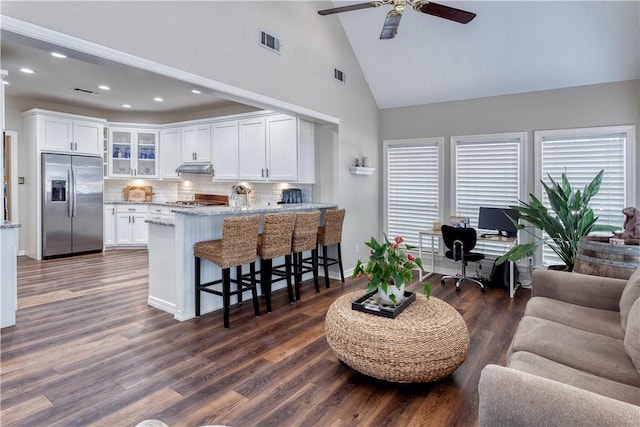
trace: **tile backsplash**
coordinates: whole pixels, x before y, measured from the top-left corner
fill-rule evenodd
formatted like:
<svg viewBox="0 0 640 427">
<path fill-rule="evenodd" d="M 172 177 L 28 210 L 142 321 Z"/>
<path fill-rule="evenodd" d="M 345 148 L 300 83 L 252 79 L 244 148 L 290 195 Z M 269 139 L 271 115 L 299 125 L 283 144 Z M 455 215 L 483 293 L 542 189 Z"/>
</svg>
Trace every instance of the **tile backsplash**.
<svg viewBox="0 0 640 427">
<path fill-rule="evenodd" d="M 229 195 L 232 187 L 235 183 L 229 182 L 214 182 L 209 175 L 184 174 L 183 179 L 178 181 L 145 180 L 133 179 L 129 180 L 117 179 L 104 179 L 104 198 L 105 202 L 114 201 L 124 201 L 123 189 L 128 185 L 153 186 L 153 201 L 160 202 L 170 202 L 178 200 L 192 200 L 195 193 Z M 251 189 L 250 200 L 252 205 L 274 204 L 281 200 L 281 190 L 288 188 L 300 188 L 302 192 L 303 202 L 311 202 L 313 195 L 313 185 L 309 184 L 267 183 L 248 183 L 247 186 Z"/>
</svg>

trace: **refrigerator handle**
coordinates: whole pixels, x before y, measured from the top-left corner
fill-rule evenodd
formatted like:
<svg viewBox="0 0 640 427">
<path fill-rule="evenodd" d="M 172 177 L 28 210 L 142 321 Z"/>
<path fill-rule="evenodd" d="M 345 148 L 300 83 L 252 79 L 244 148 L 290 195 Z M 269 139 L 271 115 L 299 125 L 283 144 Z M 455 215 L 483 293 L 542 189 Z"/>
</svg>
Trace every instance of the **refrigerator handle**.
<svg viewBox="0 0 640 427">
<path fill-rule="evenodd" d="M 73 208 L 72 187 L 71 189 L 72 182 L 71 169 L 67 169 L 67 176 L 66 197 L 68 209 L 68 216 L 70 219 L 73 215 Z"/>
<path fill-rule="evenodd" d="M 76 186 L 75 171 L 72 167 L 71 172 L 71 183 L 72 181 L 71 188 L 72 194 L 71 198 L 72 202 L 72 217 L 75 217 L 77 214 L 76 192 Z"/>
</svg>

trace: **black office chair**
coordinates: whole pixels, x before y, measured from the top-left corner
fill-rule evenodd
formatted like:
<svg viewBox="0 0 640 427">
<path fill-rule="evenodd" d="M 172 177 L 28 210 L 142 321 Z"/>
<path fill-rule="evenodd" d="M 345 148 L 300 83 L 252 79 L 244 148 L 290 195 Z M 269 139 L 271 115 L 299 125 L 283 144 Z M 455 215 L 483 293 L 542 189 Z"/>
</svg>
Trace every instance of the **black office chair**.
<svg viewBox="0 0 640 427">
<path fill-rule="evenodd" d="M 447 249 L 445 253 L 445 257 L 462 263 L 461 275 L 451 276 L 445 276 L 440 280 L 443 287 L 446 279 L 456 279 L 456 291 L 460 292 L 460 284 L 465 280 L 473 281 L 480 286 L 482 292 L 485 292 L 485 287 L 480 281 L 466 276 L 466 267 L 468 262 L 477 262 L 485 258 L 484 254 L 471 251 L 475 248 L 477 237 L 476 230 L 472 228 L 458 228 L 446 225 L 441 226 L 443 240 Z"/>
</svg>

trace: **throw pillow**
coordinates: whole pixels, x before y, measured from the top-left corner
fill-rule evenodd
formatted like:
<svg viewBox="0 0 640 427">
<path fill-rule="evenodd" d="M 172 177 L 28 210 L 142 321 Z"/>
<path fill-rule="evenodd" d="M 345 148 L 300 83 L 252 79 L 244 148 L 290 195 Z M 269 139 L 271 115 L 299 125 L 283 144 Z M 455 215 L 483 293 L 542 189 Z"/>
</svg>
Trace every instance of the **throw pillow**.
<svg viewBox="0 0 640 427">
<path fill-rule="evenodd" d="M 640 298 L 633 305 L 629 313 L 626 332 L 625 333 L 624 345 L 626 353 L 631 359 L 638 372 L 640 373 Z"/>
<path fill-rule="evenodd" d="M 627 319 L 632 306 L 640 296 L 640 268 L 638 268 L 629 279 L 622 293 L 619 304 L 620 309 L 621 323 L 622 328 L 626 331 L 627 323 Z"/>
</svg>

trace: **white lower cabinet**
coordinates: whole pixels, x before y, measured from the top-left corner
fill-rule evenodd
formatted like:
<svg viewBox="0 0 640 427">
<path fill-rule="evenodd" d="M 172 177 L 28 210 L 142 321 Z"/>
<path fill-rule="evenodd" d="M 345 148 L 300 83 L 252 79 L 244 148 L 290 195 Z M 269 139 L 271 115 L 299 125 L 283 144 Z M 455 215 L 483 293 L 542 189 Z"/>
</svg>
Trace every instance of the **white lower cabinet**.
<svg viewBox="0 0 640 427">
<path fill-rule="evenodd" d="M 149 213 L 148 206 L 142 205 L 130 205 L 117 205 L 116 210 L 116 245 L 145 246 L 148 242 L 148 225 L 146 222 Z"/>
<path fill-rule="evenodd" d="M 116 244 L 116 205 L 106 204 L 108 205 L 104 205 L 104 234 L 103 241 L 105 247 L 112 246 Z"/>
</svg>

